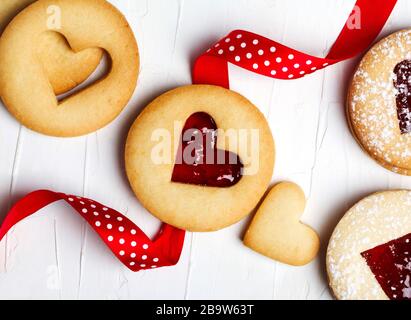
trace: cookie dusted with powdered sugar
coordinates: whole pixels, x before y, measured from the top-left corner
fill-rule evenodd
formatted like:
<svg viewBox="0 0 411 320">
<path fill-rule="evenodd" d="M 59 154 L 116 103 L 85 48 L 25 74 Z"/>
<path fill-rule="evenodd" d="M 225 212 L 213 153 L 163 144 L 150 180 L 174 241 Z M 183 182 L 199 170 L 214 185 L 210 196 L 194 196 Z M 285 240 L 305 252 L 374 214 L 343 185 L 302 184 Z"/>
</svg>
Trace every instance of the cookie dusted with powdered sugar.
<svg viewBox="0 0 411 320">
<path fill-rule="evenodd" d="M 350 209 L 341 220 L 334 231 L 328 246 L 326 261 L 330 285 L 337 299 L 390 299 L 395 300 L 411 298 L 411 191 L 403 190 L 376 193 L 362 200 Z"/>
<path fill-rule="evenodd" d="M 365 151 L 374 159 L 389 170 L 402 174 L 411 175 L 411 30 L 402 30 L 387 37 L 376 44 L 363 58 L 354 75 L 349 89 L 347 103 L 347 111 L 348 121 L 354 136 Z"/>
</svg>

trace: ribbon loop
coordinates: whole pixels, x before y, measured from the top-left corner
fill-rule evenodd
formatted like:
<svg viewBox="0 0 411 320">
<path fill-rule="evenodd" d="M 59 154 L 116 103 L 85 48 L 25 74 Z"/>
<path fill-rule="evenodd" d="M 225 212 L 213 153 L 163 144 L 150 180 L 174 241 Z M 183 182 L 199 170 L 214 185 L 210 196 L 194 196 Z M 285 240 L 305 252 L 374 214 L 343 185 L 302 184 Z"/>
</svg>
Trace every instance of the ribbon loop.
<svg viewBox="0 0 411 320">
<path fill-rule="evenodd" d="M 243 30 L 235 30 L 212 46 L 196 60 L 193 70 L 193 83 L 200 84 L 212 84 L 229 88 L 229 79 L 227 63 L 231 63 L 242 68 L 269 77 L 286 80 L 297 79 L 339 62 L 353 57 L 368 48 L 380 32 L 396 4 L 396 0 L 357 0 L 353 12 L 358 15 L 358 24 L 353 25 L 350 16 L 328 55 L 324 58 L 309 55 L 257 34 Z"/>
<path fill-rule="evenodd" d="M 62 200 L 69 204 L 75 211 L 87 221 L 117 258 L 132 271 L 137 272 L 137 271 L 175 265 L 179 260 L 183 247 L 185 235 L 185 231 L 178 229 L 164 223 L 153 241 L 136 225 L 126 217 L 120 213 L 93 200 L 87 198 L 55 192 L 47 190 L 38 190 L 27 195 L 15 204 L 8 214 L 3 224 L 0 229 L 0 242 L 11 228 L 20 221 L 33 214 L 42 208 L 56 201 Z"/>
</svg>

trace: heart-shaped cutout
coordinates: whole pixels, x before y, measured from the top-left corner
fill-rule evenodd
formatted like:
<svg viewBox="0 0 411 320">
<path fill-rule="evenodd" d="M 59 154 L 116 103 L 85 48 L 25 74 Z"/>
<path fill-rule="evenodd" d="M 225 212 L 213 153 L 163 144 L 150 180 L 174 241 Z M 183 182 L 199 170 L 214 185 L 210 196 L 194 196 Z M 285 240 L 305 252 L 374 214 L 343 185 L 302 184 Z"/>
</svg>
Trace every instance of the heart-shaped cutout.
<svg viewBox="0 0 411 320">
<path fill-rule="evenodd" d="M 36 48 L 36 53 L 53 88 L 55 94 L 58 95 L 65 93 L 77 87 L 89 78 L 100 64 L 104 55 L 104 50 L 97 48 L 88 48 L 77 52 L 73 50 L 67 40 L 63 35 L 53 31 L 42 32 L 38 40 L 38 44 Z"/>
<path fill-rule="evenodd" d="M 198 112 L 191 115 L 187 120 L 183 128 L 180 144 L 172 176 L 171 181 L 182 183 L 213 187 L 230 187 L 238 183 L 242 176 L 243 165 L 238 155 L 232 152 L 222 150 L 217 148 L 217 125 L 212 117 L 208 114 L 204 112 Z"/>
<path fill-rule="evenodd" d="M 51 31 L 43 33 L 36 41 L 36 54 L 41 62 L 56 95 L 64 93 L 74 88 L 79 84 L 82 83 L 91 75 L 98 65 L 103 55 L 103 51 L 98 48 L 92 48 L 86 49 L 80 52 L 74 52 L 66 40 L 61 34 Z M 0 3 L 0 35 L 6 27 L 16 15 L 28 6 L 37 0 L 2 0 Z"/>
<path fill-rule="evenodd" d="M 300 218 L 304 211 L 306 201 L 305 196 L 300 187 L 293 183 L 284 182 L 275 186 L 268 194 L 259 208 L 244 238 L 244 244 L 251 249 L 264 255 L 272 259 L 288 264 L 298 266 L 307 264 L 314 259 L 318 252 L 320 245 L 320 241 L 316 232 L 308 226 L 300 222 Z"/>
<path fill-rule="evenodd" d="M 56 95 L 64 93 L 72 89 L 87 79 L 97 67 L 103 55 L 103 51 L 98 48 L 94 48 L 86 49 L 80 52 L 74 52 L 70 47 L 68 43 L 64 37 L 56 32 L 49 31 L 42 34 L 36 41 L 36 54 L 41 62 Z M 36 1 L 34 0 L 2 0 L 0 3 L 0 34 L 18 13 Z"/>
<path fill-rule="evenodd" d="M 0 38 L 0 88 L 3 102 L 12 115 L 25 126 L 42 134 L 59 137 L 74 137 L 91 133 L 109 124 L 121 113 L 131 97 L 135 89 L 139 72 L 139 53 L 136 39 L 123 14 L 105 1 L 81 1 L 59 0 L 57 6 L 49 6 L 43 1 L 36 1 L 13 19 Z M 74 64 L 80 68 L 73 68 L 72 62 L 77 59 L 82 60 L 86 55 L 94 53 L 101 57 L 100 53 L 105 52 L 112 62 L 106 75 L 66 97 L 56 99 L 56 95 L 59 91 L 45 66 L 50 62 L 38 58 L 43 56 L 39 42 L 49 37 L 53 45 L 49 51 L 54 52 L 56 47 L 62 49 L 62 54 L 57 56 L 68 58 L 66 62 L 60 61 L 56 64 L 65 65 L 76 73 L 85 69 L 80 63 Z M 62 80 L 65 76 L 57 76 L 56 79 Z M 101 32 L 102 28 L 110 33 Z M 78 81 L 73 79 L 74 86 Z M 93 16 L 93 19 L 84 18 Z"/>
</svg>

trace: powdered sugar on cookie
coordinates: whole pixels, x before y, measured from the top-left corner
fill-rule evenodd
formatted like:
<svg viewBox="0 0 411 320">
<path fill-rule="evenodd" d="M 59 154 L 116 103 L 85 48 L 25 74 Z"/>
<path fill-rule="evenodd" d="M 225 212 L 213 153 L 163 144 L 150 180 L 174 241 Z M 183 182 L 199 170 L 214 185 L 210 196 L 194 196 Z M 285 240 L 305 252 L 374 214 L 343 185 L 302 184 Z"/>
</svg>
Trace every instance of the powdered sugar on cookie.
<svg viewBox="0 0 411 320">
<path fill-rule="evenodd" d="M 350 124 L 354 134 L 361 145 L 371 156 L 390 170 L 404 174 L 411 174 L 411 133 L 405 133 L 411 131 L 411 110 L 403 109 L 397 114 L 396 98 L 400 94 L 408 98 L 409 94 L 402 78 L 400 85 L 396 87 L 397 79 L 394 69 L 400 63 L 405 60 L 411 59 L 411 30 L 404 30 L 393 34 L 378 43 L 365 55 L 353 77 L 349 91 L 347 105 Z M 403 121 L 398 121 L 400 116 Z"/>
<path fill-rule="evenodd" d="M 361 201 L 348 211 L 336 228 L 329 243 L 327 254 L 327 268 L 330 284 L 337 299 L 387 299 L 387 297 L 361 254 L 365 251 L 399 238 L 411 232 L 411 191 L 388 191 L 382 193 L 378 193 L 370 196 Z M 409 291 L 405 290 L 404 295 L 408 295 Z"/>
</svg>

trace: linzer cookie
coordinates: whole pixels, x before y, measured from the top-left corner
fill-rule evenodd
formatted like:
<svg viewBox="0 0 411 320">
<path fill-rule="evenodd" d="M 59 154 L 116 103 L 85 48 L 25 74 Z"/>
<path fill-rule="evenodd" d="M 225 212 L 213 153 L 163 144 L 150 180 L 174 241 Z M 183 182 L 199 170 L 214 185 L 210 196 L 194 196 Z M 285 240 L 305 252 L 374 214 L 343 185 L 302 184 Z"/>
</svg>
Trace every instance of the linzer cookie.
<svg viewBox="0 0 411 320">
<path fill-rule="evenodd" d="M 132 126 L 127 140 L 125 158 L 127 174 L 132 188 L 140 201 L 149 211 L 161 220 L 178 228 L 191 231 L 214 231 L 228 226 L 242 219 L 252 211 L 264 194 L 272 177 L 274 161 L 274 143 L 270 129 L 264 116 L 253 104 L 239 94 L 221 87 L 206 85 L 195 85 L 178 88 L 163 94 L 147 106 Z"/>
<path fill-rule="evenodd" d="M 36 46 L 36 55 L 41 62 L 44 68 L 50 83 L 54 90 L 55 94 L 60 94 L 70 90 L 87 79 L 99 64 L 103 53 L 102 49 L 96 48 L 89 48 L 75 53 L 70 47 L 65 38 L 59 33 L 50 31 L 40 35 Z M 21 11 L 29 5 L 37 0 L 0 0 L 0 35 L 9 22 Z M 50 9 L 50 15 L 58 13 Z"/>
<path fill-rule="evenodd" d="M 330 285 L 337 299 L 390 299 L 394 300 L 411 299 L 411 191 L 405 190 L 376 193 L 362 200 L 347 212 L 336 228 L 330 240 L 327 253 L 327 269 Z"/>
<path fill-rule="evenodd" d="M 389 170 L 402 174 L 411 175 L 411 30 L 403 30 L 389 36 L 378 43 L 364 56 L 354 75 L 349 89 L 347 103 L 347 112 L 348 120 L 354 136 L 365 151 L 378 162 Z"/>
</svg>

